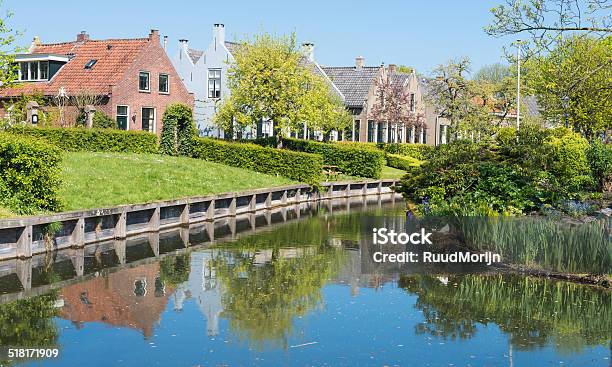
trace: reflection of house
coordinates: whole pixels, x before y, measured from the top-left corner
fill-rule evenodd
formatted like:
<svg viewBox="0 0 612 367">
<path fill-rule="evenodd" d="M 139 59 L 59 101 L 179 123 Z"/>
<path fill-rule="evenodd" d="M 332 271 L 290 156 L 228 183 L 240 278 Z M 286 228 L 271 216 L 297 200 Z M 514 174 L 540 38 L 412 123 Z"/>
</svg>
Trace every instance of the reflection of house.
<svg viewBox="0 0 612 367">
<path fill-rule="evenodd" d="M 147 38 L 93 40 L 84 32 L 78 34 L 75 41 L 47 44 L 42 44 L 39 39 L 35 38 L 28 53 L 16 56 L 19 84 L 15 87 L 3 89 L 0 98 L 10 103 L 10 99 L 24 95 L 39 94 L 48 99 L 52 99 L 59 95 L 70 96 L 64 111 L 66 124 L 72 125 L 76 118 L 77 110 L 74 99 L 79 103 L 91 104 L 117 121 L 120 127 L 127 130 L 143 130 L 161 133 L 161 119 L 167 105 L 174 103 L 193 104 L 193 97 L 185 88 L 160 42 L 158 30 L 151 30 Z"/>
<path fill-rule="evenodd" d="M 212 261 L 218 253 L 215 251 L 203 251 L 191 253 L 191 269 L 188 280 L 178 286 L 174 294 L 176 310 L 181 310 L 186 299 L 193 298 L 207 321 L 207 334 L 213 336 L 219 334 L 219 318 L 223 308 L 221 299 L 222 295 L 221 285 L 217 282 L 215 270 L 212 265 Z"/>
<path fill-rule="evenodd" d="M 62 291 L 64 305 L 61 309 L 61 316 L 76 323 L 93 322 L 103 322 L 115 326 L 128 327 L 140 330 L 146 338 L 153 334 L 153 329 L 166 307 L 170 290 L 166 289 L 159 276 L 159 264 L 155 263 L 121 270 L 104 277 L 100 277 L 66 287 Z"/>
</svg>

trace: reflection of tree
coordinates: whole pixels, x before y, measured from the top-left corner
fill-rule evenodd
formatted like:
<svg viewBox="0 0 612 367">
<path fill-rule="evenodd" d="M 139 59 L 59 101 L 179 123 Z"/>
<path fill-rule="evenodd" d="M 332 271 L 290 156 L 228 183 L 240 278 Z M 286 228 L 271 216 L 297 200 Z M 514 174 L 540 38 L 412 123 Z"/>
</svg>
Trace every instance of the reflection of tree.
<svg viewBox="0 0 612 367">
<path fill-rule="evenodd" d="M 550 343 L 556 345 L 561 352 L 573 352 L 589 345 L 607 344 L 612 334 L 612 296 L 610 292 L 572 283 L 508 275 L 483 276 L 479 275 L 450 277 L 447 286 L 435 277 L 425 276 L 401 277 L 399 286 L 419 296 L 416 307 L 422 310 L 426 322 L 418 327 L 418 332 L 428 333 L 445 338 L 470 338 L 476 331 L 476 322 L 485 324 L 492 322 L 498 325 L 501 330 L 509 334 L 511 344 L 520 350 L 527 350 Z"/>
<path fill-rule="evenodd" d="M 160 278 L 164 285 L 169 286 L 175 286 L 188 280 L 190 269 L 190 253 L 185 253 L 177 256 L 170 256 L 163 258 L 160 262 Z"/>
<path fill-rule="evenodd" d="M 53 292 L 48 294 L 27 299 L 20 300 L 0 305 L 0 346 L 25 347 L 57 347 L 58 339 L 58 331 L 52 318 L 57 315 L 57 309 L 53 306 L 56 299 L 56 293 Z M 0 361 L 0 365 L 5 365 L 6 361 Z"/>
<path fill-rule="evenodd" d="M 286 347 L 287 339 L 291 332 L 293 317 L 304 315 L 322 303 L 320 289 L 324 284 L 340 267 L 342 251 L 323 245 L 322 246 L 282 250 L 278 247 L 267 251 L 272 252 L 268 262 L 256 265 L 254 257 L 244 252 L 236 253 L 232 259 L 216 258 L 215 268 L 224 290 L 223 300 L 224 316 L 229 319 L 230 326 L 242 339 L 252 341 L 257 348 L 262 348 L 266 342 L 277 343 Z M 292 255 L 286 256 L 288 250 Z"/>
</svg>

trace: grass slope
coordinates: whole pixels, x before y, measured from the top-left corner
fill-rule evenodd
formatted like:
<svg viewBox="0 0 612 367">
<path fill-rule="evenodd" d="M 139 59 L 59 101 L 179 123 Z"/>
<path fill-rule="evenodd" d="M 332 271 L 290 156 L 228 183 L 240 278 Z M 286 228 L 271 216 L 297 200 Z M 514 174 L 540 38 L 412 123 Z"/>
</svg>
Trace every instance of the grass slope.
<svg viewBox="0 0 612 367">
<path fill-rule="evenodd" d="M 287 185 L 295 182 L 283 177 L 277 177 L 196 159 L 181 157 L 173 157 L 149 154 L 105 153 L 82 152 L 84 153 L 66 153 L 63 162 L 63 184 L 59 194 L 67 210 L 84 209 L 132 203 L 138 203 L 226 192 L 241 191 L 251 189 Z"/>
</svg>

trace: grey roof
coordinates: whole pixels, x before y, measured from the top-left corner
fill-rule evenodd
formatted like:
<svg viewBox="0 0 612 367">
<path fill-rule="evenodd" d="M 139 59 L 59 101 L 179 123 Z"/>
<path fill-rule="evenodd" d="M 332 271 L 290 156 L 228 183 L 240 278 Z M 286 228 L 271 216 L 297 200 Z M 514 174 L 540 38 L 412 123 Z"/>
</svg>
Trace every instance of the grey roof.
<svg viewBox="0 0 612 367">
<path fill-rule="evenodd" d="M 392 84 L 401 85 L 403 85 L 411 76 L 411 74 L 405 73 L 396 72 L 391 74 L 390 75 L 392 83 Z"/>
<path fill-rule="evenodd" d="M 227 41 L 224 43 L 226 47 L 231 54 L 233 54 L 240 45 L 240 43 L 233 42 Z"/>
<path fill-rule="evenodd" d="M 362 107 L 375 80 L 380 71 L 380 67 L 364 67 L 358 69 L 355 67 L 321 67 L 326 74 L 345 97 L 345 102 L 348 107 Z"/>
<path fill-rule="evenodd" d="M 332 81 L 329 77 L 323 70 L 315 61 L 311 61 L 307 56 L 301 56 L 299 62 L 299 64 L 303 67 L 309 70 L 316 75 L 324 79 L 328 84 L 331 89 L 337 96 L 343 100 L 346 100 L 343 94 L 340 90 Z"/>
<path fill-rule="evenodd" d="M 188 49 L 187 52 L 193 63 L 194 64 L 201 58 L 204 53 L 203 51 L 192 49 Z"/>
</svg>

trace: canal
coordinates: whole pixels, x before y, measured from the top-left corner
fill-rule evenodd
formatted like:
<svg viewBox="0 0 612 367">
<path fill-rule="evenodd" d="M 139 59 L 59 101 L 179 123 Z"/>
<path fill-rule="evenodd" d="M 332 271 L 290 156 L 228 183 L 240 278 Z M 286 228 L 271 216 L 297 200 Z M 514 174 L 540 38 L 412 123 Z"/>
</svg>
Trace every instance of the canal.
<svg viewBox="0 0 612 367">
<path fill-rule="evenodd" d="M 542 278 L 526 277 L 481 264 L 376 264 L 371 258 L 377 247 L 372 242 L 372 228 L 405 226 L 404 204 L 399 200 L 379 199 L 371 202 L 312 203 L 294 212 L 273 213 L 243 221 L 237 219 L 189 230 L 187 234 L 180 230 L 132 239 L 120 252 L 110 244 L 85 249 L 79 257 L 72 252 L 36 257 L 24 264 L 17 261 L 0 263 L 0 345 L 5 348 L 58 348 L 58 358 L 4 359 L 1 365 L 46 366 L 549 366 L 611 366 L 612 293 L 604 288 Z M 609 272 L 609 259 L 572 263 L 553 261 L 548 253 L 540 260 L 566 268 L 596 267 L 597 271 Z M 24 289 L 18 273 L 26 265 L 31 273 L 31 289 Z M 525 255 L 512 246 L 512 253 L 518 258 Z M 82 275 L 74 270 L 82 265 Z M 533 254 L 532 263 L 540 258 Z"/>
</svg>

